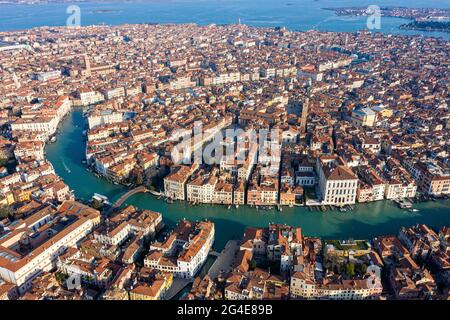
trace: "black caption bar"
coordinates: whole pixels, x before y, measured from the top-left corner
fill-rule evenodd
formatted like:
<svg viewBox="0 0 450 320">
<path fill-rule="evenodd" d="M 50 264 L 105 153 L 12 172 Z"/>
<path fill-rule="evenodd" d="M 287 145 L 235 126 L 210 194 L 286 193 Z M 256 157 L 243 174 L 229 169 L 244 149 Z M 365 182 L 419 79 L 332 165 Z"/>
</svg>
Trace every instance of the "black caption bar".
<svg viewBox="0 0 450 320">
<path fill-rule="evenodd" d="M 223 317 L 229 318 L 234 316 L 238 316 L 241 318 L 244 316 L 252 316 L 252 318 L 260 316 L 260 318 L 265 318 L 265 316 L 274 316 L 274 306 L 269 302 L 259 302 L 259 303 L 240 301 L 230 302 L 224 303 L 216 302 L 212 304 L 210 303 L 205 303 L 202 305 L 197 303 L 193 304 L 188 302 L 180 304 L 177 308 L 176 315 L 182 318 L 181 316 L 191 316 L 197 319 L 205 318 L 206 319 L 215 319 Z"/>
</svg>

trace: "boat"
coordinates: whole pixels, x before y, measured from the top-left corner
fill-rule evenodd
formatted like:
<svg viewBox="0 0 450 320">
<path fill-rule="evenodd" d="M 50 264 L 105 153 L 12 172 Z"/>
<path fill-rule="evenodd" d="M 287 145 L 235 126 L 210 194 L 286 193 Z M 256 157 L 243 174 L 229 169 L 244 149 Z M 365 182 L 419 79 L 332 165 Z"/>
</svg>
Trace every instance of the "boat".
<svg viewBox="0 0 450 320">
<path fill-rule="evenodd" d="M 239 205 L 234 206 L 237 208 L 239 208 Z"/>
<path fill-rule="evenodd" d="M 412 207 L 412 203 L 405 199 L 397 199 L 393 201 L 398 205 L 399 208 L 404 209 L 408 209 Z"/>
<path fill-rule="evenodd" d="M 52 143 L 56 142 L 57 139 L 56 136 L 53 136 L 50 140 L 51 144 Z"/>
<path fill-rule="evenodd" d="M 229 205 L 228 208 L 229 211 L 231 209 L 231 205 Z"/>
<path fill-rule="evenodd" d="M 409 212 L 417 212 L 421 211 L 418 209 L 413 208 L 409 209 Z"/>
<path fill-rule="evenodd" d="M 95 200 L 100 202 L 106 205 L 111 205 L 107 196 L 98 193 L 94 193 L 91 199 L 91 202 Z"/>
</svg>

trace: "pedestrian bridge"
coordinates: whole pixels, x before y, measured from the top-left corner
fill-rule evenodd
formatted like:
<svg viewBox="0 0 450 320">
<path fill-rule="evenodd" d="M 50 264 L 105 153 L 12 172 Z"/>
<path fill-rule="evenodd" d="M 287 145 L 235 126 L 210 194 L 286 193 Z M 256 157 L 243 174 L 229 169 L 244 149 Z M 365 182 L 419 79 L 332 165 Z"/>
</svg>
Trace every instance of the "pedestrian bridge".
<svg viewBox="0 0 450 320">
<path fill-rule="evenodd" d="M 108 214 L 112 212 L 114 210 L 118 208 L 123 205 L 124 202 L 130 197 L 136 194 L 141 193 L 145 193 L 150 191 L 145 187 L 143 186 L 138 186 L 140 187 L 137 187 L 128 191 L 124 194 L 117 200 L 114 203 L 108 211 Z"/>
</svg>

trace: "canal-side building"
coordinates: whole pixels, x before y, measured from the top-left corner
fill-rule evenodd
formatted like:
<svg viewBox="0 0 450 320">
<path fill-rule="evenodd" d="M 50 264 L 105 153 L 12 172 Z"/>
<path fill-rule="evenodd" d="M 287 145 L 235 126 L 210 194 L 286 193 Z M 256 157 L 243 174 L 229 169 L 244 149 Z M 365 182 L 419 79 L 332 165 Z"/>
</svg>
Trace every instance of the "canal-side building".
<svg viewBox="0 0 450 320">
<path fill-rule="evenodd" d="M 54 117 L 53 118 L 49 117 L 35 117 L 37 118 L 29 119 L 25 118 L 21 118 L 17 120 L 11 124 L 11 131 L 30 131 L 45 132 L 47 136 L 49 136 L 55 133 L 57 128 L 58 122 L 58 118 Z"/>
<path fill-rule="evenodd" d="M 417 185 L 412 176 L 406 169 L 402 167 L 399 161 L 391 157 L 386 163 L 385 169 L 383 172 L 384 178 L 386 182 L 385 199 L 395 199 L 412 198 L 416 196 L 417 189 Z"/>
<path fill-rule="evenodd" d="M 93 233 L 94 239 L 100 243 L 105 245 L 118 246 L 134 235 L 140 235 L 140 236 L 148 239 L 154 236 L 163 226 L 162 217 L 161 213 L 148 210 L 138 210 L 132 206 L 128 206 L 109 218 L 107 222 L 98 228 Z"/>
<path fill-rule="evenodd" d="M 250 227 L 246 228 L 242 241 L 240 245 L 240 250 L 249 251 L 255 256 L 264 256 L 268 261 L 278 263 L 280 267 L 280 272 L 289 272 L 293 269 L 296 262 L 303 254 L 303 249 L 304 241 L 302 233 L 302 229 L 285 225 L 277 224 L 271 224 L 266 228 L 256 228 Z"/>
<path fill-rule="evenodd" d="M 427 226 L 423 224 L 419 224 L 408 228 L 402 227 L 399 233 L 398 238 L 405 246 L 408 250 L 411 256 L 415 259 L 419 257 L 426 260 L 426 257 L 440 250 L 440 246 L 441 242 L 437 233 Z"/>
<path fill-rule="evenodd" d="M 267 239 L 266 252 L 268 261 L 280 262 L 280 272 L 289 272 L 293 269 L 294 261 L 303 254 L 303 240 L 302 229 L 284 225 L 272 224 L 268 226 L 267 235 Z"/>
<path fill-rule="evenodd" d="M 425 163 L 423 162 L 418 162 L 413 165 L 413 169 L 411 171 L 418 185 L 418 189 L 422 192 L 435 196 L 450 195 L 450 169 L 443 164 L 436 161 L 429 161 Z"/>
<path fill-rule="evenodd" d="M 372 167 L 368 166 L 358 166 L 355 171 L 356 171 L 359 178 L 359 185 L 357 193 L 357 199 L 359 203 L 369 202 L 383 200 L 385 197 L 386 187 L 386 183 L 376 172 Z"/>
<path fill-rule="evenodd" d="M 195 223 L 185 220 L 181 220 L 171 234 L 166 238 L 164 242 L 155 242 L 150 245 L 150 250 L 144 260 L 144 264 L 147 268 L 151 268 L 166 272 L 172 273 L 176 277 L 188 279 L 194 277 L 206 260 L 215 238 L 215 232 L 214 223 L 208 221 L 204 221 Z"/>
<path fill-rule="evenodd" d="M 28 161 L 33 159 L 39 161 L 44 160 L 45 156 L 45 150 L 44 152 L 45 144 L 40 141 L 36 141 L 32 142 L 18 142 L 15 147 L 14 152 L 15 159 L 21 162 L 24 161 Z"/>
<path fill-rule="evenodd" d="M 269 206 L 278 204 L 279 190 L 279 184 L 278 177 L 271 175 L 266 175 L 265 167 L 258 165 L 252 174 L 251 178 L 249 181 L 247 192 L 247 204 L 255 206 Z"/>
<path fill-rule="evenodd" d="M 42 272 L 52 270 L 56 265 L 57 257 L 65 252 L 68 247 L 76 246 L 77 242 L 84 238 L 96 226 L 100 223 L 100 215 L 98 211 L 80 203 L 72 201 L 66 201 L 54 212 L 42 219 L 29 219 L 17 226 L 7 236 L 2 238 L 0 242 L 0 276 L 7 281 L 16 285 L 21 295 L 31 288 L 31 281 Z"/>
<path fill-rule="evenodd" d="M 75 97 L 78 99 L 74 101 L 74 105 L 87 106 L 95 104 L 104 101 L 104 97 L 102 93 L 99 92 L 86 87 L 78 89 L 75 93 Z"/>
<path fill-rule="evenodd" d="M 164 188 L 165 196 L 172 199 L 181 200 L 186 200 L 186 184 L 188 180 L 198 167 L 199 165 L 195 164 L 191 166 L 182 165 L 175 167 L 173 167 L 170 174 L 164 178 Z"/>
<path fill-rule="evenodd" d="M 88 120 L 89 128 L 92 129 L 100 125 L 106 125 L 110 124 L 119 123 L 123 121 L 123 113 L 115 111 L 116 110 L 106 109 L 95 109 L 95 111 L 94 111 L 88 115 Z"/>
<path fill-rule="evenodd" d="M 234 186 L 233 195 L 233 202 L 236 206 L 243 205 L 246 203 L 246 185 L 244 180 L 240 179 L 239 178 Z"/>
<path fill-rule="evenodd" d="M 317 159 L 317 170 L 319 178 L 319 187 L 321 200 L 322 204 L 339 206 L 353 204 L 356 202 L 358 183 L 358 178 L 352 170 L 348 167 L 343 159 L 336 155 L 331 156 L 323 156 Z"/>
<path fill-rule="evenodd" d="M 215 187 L 213 198 L 213 203 L 218 204 L 229 205 L 233 204 L 233 184 L 228 182 L 219 180 Z"/>
<path fill-rule="evenodd" d="M 186 185 L 186 189 L 187 201 L 194 203 L 211 203 L 215 202 L 215 196 L 216 198 L 215 190 L 218 180 L 215 170 L 207 172 L 203 170 L 200 170 L 194 175 Z"/>
</svg>

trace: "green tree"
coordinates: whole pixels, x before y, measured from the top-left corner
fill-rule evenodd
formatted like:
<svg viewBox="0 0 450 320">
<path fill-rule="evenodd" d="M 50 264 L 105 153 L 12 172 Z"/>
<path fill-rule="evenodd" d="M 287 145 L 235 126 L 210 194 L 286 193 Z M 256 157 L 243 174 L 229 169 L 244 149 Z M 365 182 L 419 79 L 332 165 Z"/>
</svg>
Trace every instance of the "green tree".
<svg viewBox="0 0 450 320">
<path fill-rule="evenodd" d="M 362 275 L 366 274 L 367 270 L 367 265 L 366 264 L 362 264 L 361 269 L 361 273 Z"/>
<path fill-rule="evenodd" d="M 353 277 L 355 274 L 355 265 L 352 263 L 347 263 L 346 267 L 346 271 L 347 275 Z"/>
<path fill-rule="evenodd" d="M 99 210 L 103 207 L 103 202 L 99 201 L 99 200 L 94 198 L 92 201 L 92 204 L 91 204 L 94 209 Z"/>
<path fill-rule="evenodd" d="M 6 218 L 11 215 L 11 211 L 9 207 L 7 206 L 3 206 L 1 207 L 0 208 L 0 217 L 1 219 Z"/>
<path fill-rule="evenodd" d="M 55 277 L 57 281 L 61 286 L 65 286 L 66 282 L 66 280 L 67 280 L 69 276 L 64 274 L 65 273 L 57 272 L 55 273 Z"/>
<path fill-rule="evenodd" d="M 4 166 L 8 163 L 8 159 L 4 158 L 0 158 L 0 166 Z"/>
<path fill-rule="evenodd" d="M 141 171 L 138 171 L 136 175 L 136 184 L 138 185 L 142 185 L 144 181 L 144 179 L 143 175 Z"/>
</svg>

